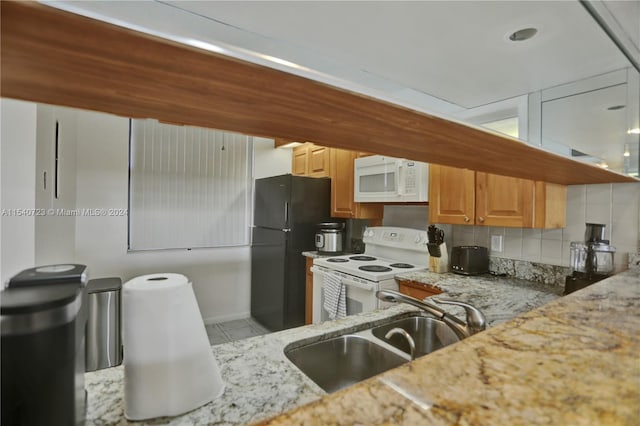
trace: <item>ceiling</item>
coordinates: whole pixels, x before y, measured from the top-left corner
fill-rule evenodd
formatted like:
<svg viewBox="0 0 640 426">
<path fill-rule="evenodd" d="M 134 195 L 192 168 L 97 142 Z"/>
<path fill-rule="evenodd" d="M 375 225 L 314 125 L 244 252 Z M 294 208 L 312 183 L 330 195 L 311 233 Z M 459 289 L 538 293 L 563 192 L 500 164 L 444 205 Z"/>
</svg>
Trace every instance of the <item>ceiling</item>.
<svg viewBox="0 0 640 426">
<path fill-rule="evenodd" d="M 368 88 L 379 89 L 397 100 L 426 105 L 432 113 L 454 114 L 462 109 L 475 107 L 626 67 L 629 63 L 578 1 L 517 1 L 44 1 L 50 5 L 138 29 L 237 48 L 268 55 Z M 617 15 L 636 16 L 640 13 L 640 1 L 613 2 Z M 536 27 L 540 32 L 530 40 L 515 43 L 508 40 L 509 33 L 527 27 Z M 633 32 L 636 27 L 625 24 Z"/>
<path fill-rule="evenodd" d="M 163 3 L 268 39 L 274 54 L 302 65 L 311 64 L 310 56 L 319 56 L 391 81 L 401 86 L 428 94 L 466 108 L 471 108 L 618 69 L 630 65 L 578 1 L 359 1 L 351 2 L 315 1 L 284 2 L 270 1 L 214 1 L 171 1 Z M 510 42 L 507 37 L 512 31 L 533 26 L 539 30 L 535 38 L 520 42 Z M 619 2 L 618 9 L 637 9 L 637 2 Z M 308 59 L 301 53 L 291 54 L 291 46 L 307 53 Z"/>
</svg>

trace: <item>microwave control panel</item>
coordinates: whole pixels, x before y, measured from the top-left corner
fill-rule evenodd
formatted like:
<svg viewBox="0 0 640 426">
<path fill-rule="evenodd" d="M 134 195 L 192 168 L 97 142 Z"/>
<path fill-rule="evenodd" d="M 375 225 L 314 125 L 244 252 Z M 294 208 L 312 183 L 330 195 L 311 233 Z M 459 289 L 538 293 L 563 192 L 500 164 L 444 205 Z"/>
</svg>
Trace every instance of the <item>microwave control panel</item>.
<svg viewBox="0 0 640 426">
<path fill-rule="evenodd" d="M 405 162 L 404 167 L 405 165 L 405 172 L 404 187 L 403 194 L 412 194 L 416 193 L 417 177 L 417 169 L 414 162 Z"/>
</svg>

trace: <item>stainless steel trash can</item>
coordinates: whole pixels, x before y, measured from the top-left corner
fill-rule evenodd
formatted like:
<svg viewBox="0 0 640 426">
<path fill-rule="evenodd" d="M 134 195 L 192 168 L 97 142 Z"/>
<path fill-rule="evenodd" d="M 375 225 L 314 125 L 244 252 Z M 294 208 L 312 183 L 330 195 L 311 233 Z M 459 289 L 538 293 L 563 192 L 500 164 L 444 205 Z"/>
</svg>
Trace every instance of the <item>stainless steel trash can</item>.
<svg viewBox="0 0 640 426">
<path fill-rule="evenodd" d="M 120 365 L 122 361 L 121 316 L 121 299 L 122 279 L 115 277 L 89 280 L 87 287 L 88 316 L 86 334 L 86 347 L 85 368 L 87 372 Z"/>
</svg>

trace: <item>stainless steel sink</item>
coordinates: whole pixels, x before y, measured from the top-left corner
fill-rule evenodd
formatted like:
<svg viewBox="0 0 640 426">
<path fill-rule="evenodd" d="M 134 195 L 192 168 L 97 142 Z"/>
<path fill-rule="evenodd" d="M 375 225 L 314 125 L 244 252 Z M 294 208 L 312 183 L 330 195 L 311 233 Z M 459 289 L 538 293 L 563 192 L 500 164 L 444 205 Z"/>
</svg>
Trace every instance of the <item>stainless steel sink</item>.
<svg viewBox="0 0 640 426">
<path fill-rule="evenodd" d="M 456 335 L 445 323 L 434 318 L 421 316 L 414 316 L 401 319 L 373 328 L 372 332 L 375 337 L 399 349 L 410 355 L 410 348 L 407 339 L 397 334 L 392 336 L 388 339 L 384 337 L 390 329 L 397 328 L 402 328 L 412 337 L 415 343 L 415 357 L 423 356 L 460 340 Z"/>
<path fill-rule="evenodd" d="M 285 355 L 304 373 L 324 390 L 329 393 L 333 392 L 408 362 L 408 360 L 384 348 L 361 336 L 349 334 L 333 338 L 294 349 L 285 350 Z"/>
</svg>

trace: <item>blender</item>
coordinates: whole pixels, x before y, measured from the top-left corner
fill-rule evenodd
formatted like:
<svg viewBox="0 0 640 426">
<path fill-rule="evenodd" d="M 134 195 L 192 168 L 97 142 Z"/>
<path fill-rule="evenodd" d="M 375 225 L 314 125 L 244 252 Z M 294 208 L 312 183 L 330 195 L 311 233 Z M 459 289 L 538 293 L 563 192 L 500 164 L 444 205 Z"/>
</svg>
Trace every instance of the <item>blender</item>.
<svg viewBox="0 0 640 426">
<path fill-rule="evenodd" d="M 610 276 L 613 272 L 614 268 L 614 260 L 615 247 L 609 245 L 609 240 L 604 240 L 605 224 L 586 223 L 585 238 L 585 242 L 570 242 L 570 259 L 571 275 L 567 276 L 565 280 L 565 295 L 581 289 Z"/>
</svg>

